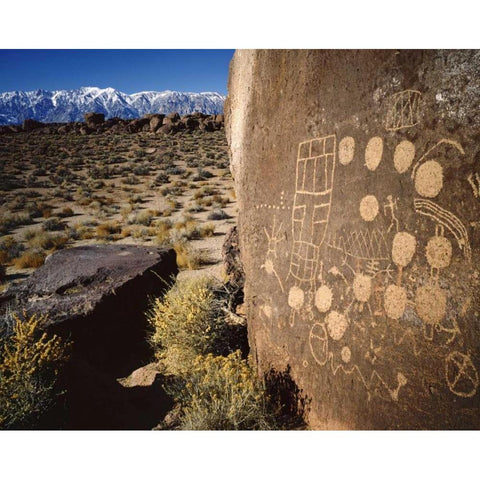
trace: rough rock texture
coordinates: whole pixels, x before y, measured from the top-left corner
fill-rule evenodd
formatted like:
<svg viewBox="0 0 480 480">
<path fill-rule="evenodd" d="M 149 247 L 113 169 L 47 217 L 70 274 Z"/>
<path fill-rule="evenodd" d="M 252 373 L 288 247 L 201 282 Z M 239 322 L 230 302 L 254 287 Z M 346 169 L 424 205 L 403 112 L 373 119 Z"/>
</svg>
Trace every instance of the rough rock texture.
<svg viewBox="0 0 480 480">
<path fill-rule="evenodd" d="M 92 113 L 88 113 L 84 114 L 84 119 L 87 126 L 92 128 L 105 122 L 105 115 L 101 113 L 97 113 L 91 112 Z"/>
<path fill-rule="evenodd" d="M 136 385 L 127 391 L 115 379 L 129 375 L 135 369 L 151 360 L 152 354 L 147 342 L 148 321 L 145 314 L 150 296 L 158 296 L 166 289 L 168 284 L 177 273 L 175 252 L 171 250 L 123 245 L 99 245 L 79 247 L 60 251 L 47 258 L 45 265 L 36 270 L 26 281 L 10 288 L 0 299 L 0 307 L 31 313 L 48 314 L 48 330 L 73 342 L 71 358 L 61 380 L 67 392 L 65 413 L 61 414 L 63 418 L 57 418 L 57 427 L 70 428 L 153 428 L 161 416 L 158 411 L 150 426 L 143 423 L 135 408 L 135 402 L 146 402 L 152 391 Z M 154 396 L 158 400 L 158 391 Z"/>
<path fill-rule="evenodd" d="M 313 428 L 367 429 L 412 428 L 447 429 L 480 428 L 480 134 L 480 51 L 271 51 L 237 51 L 230 66 L 229 93 L 225 108 L 227 132 L 239 205 L 240 246 L 245 273 L 245 291 L 250 344 L 260 370 L 290 368 L 292 377 L 311 400 L 308 421 Z"/>
<path fill-rule="evenodd" d="M 35 120 L 31 119 L 27 119 L 23 121 L 22 127 L 25 132 L 30 132 L 36 129 L 38 129 L 44 126 L 44 124 Z"/>
</svg>

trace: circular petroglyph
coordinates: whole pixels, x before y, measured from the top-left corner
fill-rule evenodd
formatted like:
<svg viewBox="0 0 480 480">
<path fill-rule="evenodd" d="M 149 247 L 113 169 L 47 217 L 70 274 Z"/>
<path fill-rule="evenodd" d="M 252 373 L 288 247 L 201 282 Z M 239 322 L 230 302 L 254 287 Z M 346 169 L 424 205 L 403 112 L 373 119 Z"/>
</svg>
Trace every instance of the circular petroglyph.
<svg viewBox="0 0 480 480">
<path fill-rule="evenodd" d="M 306 368 L 307 368 L 309 364 L 307 360 L 304 360 L 303 363 L 303 367 Z"/>
<path fill-rule="evenodd" d="M 384 306 L 387 316 L 392 319 L 397 320 L 401 318 L 405 310 L 407 299 L 407 293 L 405 288 L 393 284 L 388 286 L 385 292 L 384 297 Z"/>
<path fill-rule="evenodd" d="M 379 205 L 377 200 L 374 195 L 368 195 L 363 197 L 360 203 L 360 207 L 359 208 L 362 219 L 368 222 L 373 221 L 376 217 L 379 211 Z"/>
<path fill-rule="evenodd" d="M 348 136 L 341 139 L 339 146 L 339 152 L 338 150 L 340 164 L 345 165 L 349 164 L 353 160 L 355 145 L 355 141 L 353 137 Z"/>
<path fill-rule="evenodd" d="M 318 364 L 323 365 L 327 362 L 328 358 L 328 338 L 326 330 L 324 325 L 319 323 L 315 323 L 310 331 L 309 339 L 310 349 L 313 357 Z"/>
<path fill-rule="evenodd" d="M 342 360 L 346 363 L 349 363 L 351 359 L 351 351 L 349 347 L 346 346 L 342 348 L 341 352 L 341 356 Z"/>
<path fill-rule="evenodd" d="M 382 159 L 383 151 L 383 141 L 381 137 L 372 137 L 369 141 L 366 147 L 365 154 L 365 163 L 368 169 L 372 171 L 375 171 Z"/>
<path fill-rule="evenodd" d="M 333 295 L 332 291 L 327 285 L 323 285 L 317 289 L 314 302 L 316 307 L 319 311 L 323 313 L 327 312 L 330 308 L 332 303 Z"/>
<path fill-rule="evenodd" d="M 332 339 L 336 340 L 340 340 L 343 336 L 348 326 L 348 322 L 344 315 L 335 311 L 331 311 L 327 316 L 326 321 L 327 326 L 327 330 Z"/>
<path fill-rule="evenodd" d="M 417 170 L 415 176 L 415 188 L 419 195 L 429 198 L 434 198 L 439 194 L 443 186 L 443 168 L 436 160 L 429 160 L 422 164 Z"/>
<path fill-rule="evenodd" d="M 392 243 L 392 259 L 394 263 L 398 266 L 404 267 L 408 265 L 412 259 L 416 249 L 416 240 L 414 236 L 407 232 L 398 232 L 395 236 Z"/>
<path fill-rule="evenodd" d="M 353 282 L 353 291 L 356 299 L 361 302 L 365 302 L 368 301 L 371 295 L 372 287 L 372 277 L 365 275 L 366 274 L 356 273 Z"/>
<path fill-rule="evenodd" d="M 447 356 L 445 362 L 445 372 L 447 384 L 451 392 L 458 396 L 467 398 L 475 395 L 479 384 L 479 375 L 470 357 L 457 351 L 453 351 Z"/>
<path fill-rule="evenodd" d="M 413 161 L 415 154 L 415 147 L 413 143 L 407 140 L 403 140 L 396 147 L 394 154 L 394 166 L 398 173 L 405 173 L 410 167 Z"/>
<path fill-rule="evenodd" d="M 417 314 L 425 323 L 433 325 L 440 323 L 444 316 L 446 311 L 446 292 L 437 285 L 426 285 L 418 288 L 416 292 L 416 297 L 415 301 Z"/>
<path fill-rule="evenodd" d="M 427 244 L 426 249 L 426 255 L 428 263 L 431 267 L 439 269 L 448 267 L 450 264 L 452 256 L 452 245 L 450 241 L 446 238 L 442 236 L 435 236 L 430 238 Z"/>
<path fill-rule="evenodd" d="M 304 293 L 302 289 L 296 286 L 294 286 L 290 288 L 288 298 L 288 303 L 291 308 L 295 310 L 300 310 L 304 303 L 304 297 L 305 297 Z"/>
</svg>

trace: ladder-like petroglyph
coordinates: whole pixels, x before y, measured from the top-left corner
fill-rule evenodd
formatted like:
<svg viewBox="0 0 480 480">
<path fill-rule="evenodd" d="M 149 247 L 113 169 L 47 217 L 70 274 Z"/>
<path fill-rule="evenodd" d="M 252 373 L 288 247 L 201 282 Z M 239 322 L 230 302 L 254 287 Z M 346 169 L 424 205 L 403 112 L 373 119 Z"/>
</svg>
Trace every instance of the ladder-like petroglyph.
<svg viewBox="0 0 480 480">
<path fill-rule="evenodd" d="M 299 144 L 296 168 L 296 183 L 292 216 L 292 230 L 293 242 L 288 277 L 294 278 L 295 284 L 289 291 L 289 304 L 292 309 L 290 324 L 294 325 L 295 313 L 303 307 L 308 293 L 306 308 L 310 310 L 315 286 L 315 281 L 319 264 L 320 248 L 324 241 L 328 225 L 331 207 L 336 151 L 336 138 L 334 134 L 304 142 Z"/>
</svg>

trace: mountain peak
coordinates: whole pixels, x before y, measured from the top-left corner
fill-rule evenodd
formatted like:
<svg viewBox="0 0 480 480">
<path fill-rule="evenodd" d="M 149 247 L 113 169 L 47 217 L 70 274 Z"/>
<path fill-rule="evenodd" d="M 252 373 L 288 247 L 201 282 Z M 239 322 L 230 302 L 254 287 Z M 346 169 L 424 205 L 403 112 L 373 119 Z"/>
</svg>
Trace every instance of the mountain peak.
<svg viewBox="0 0 480 480">
<path fill-rule="evenodd" d="M 5 92 L 0 94 L 0 124 L 17 124 L 28 118 L 47 123 L 62 122 L 82 121 L 84 113 L 93 112 L 103 113 L 108 118 L 112 117 L 133 118 L 140 117 L 148 113 L 167 113 L 177 112 L 182 115 L 197 112 L 212 114 L 222 113 L 225 96 L 215 92 L 181 92 L 168 90 L 164 91 L 145 91 L 131 94 L 127 94 L 111 87 L 102 88 L 93 86 L 85 86 L 72 90 L 64 90 L 48 91 L 44 90 Z"/>
</svg>

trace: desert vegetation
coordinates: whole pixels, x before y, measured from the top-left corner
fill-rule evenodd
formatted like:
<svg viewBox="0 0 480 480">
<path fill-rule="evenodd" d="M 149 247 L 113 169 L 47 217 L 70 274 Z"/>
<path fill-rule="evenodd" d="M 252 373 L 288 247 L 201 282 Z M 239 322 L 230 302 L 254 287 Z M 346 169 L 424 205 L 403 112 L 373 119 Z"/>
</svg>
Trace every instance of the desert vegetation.
<svg viewBox="0 0 480 480">
<path fill-rule="evenodd" d="M 44 330 L 46 317 L 33 315 L 29 317 L 11 313 L 3 317 L 0 333 L 0 429 L 27 429 L 38 428 L 40 423 L 51 408 L 56 404 L 57 398 L 61 393 L 56 388 L 57 377 L 59 370 L 67 359 L 69 345 L 58 337 L 54 335 L 48 335 Z"/>
<path fill-rule="evenodd" d="M 155 350 L 160 369 L 167 376 L 166 388 L 176 403 L 176 421 L 175 428 L 189 430 L 263 430 L 287 428 L 302 425 L 302 415 L 297 405 L 285 415 L 286 404 L 279 389 L 277 379 L 272 376 L 265 378 L 259 377 L 249 357 L 246 339 L 246 327 L 228 310 L 229 294 L 225 286 L 205 277 L 178 280 L 162 299 L 155 300 L 149 313 L 149 318 L 152 329 L 150 340 Z"/>
<path fill-rule="evenodd" d="M 3 272 L 0 281 L 6 282 L 23 277 L 42 264 L 48 255 L 58 249 L 94 243 L 125 243 L 143 245 L 163 245 L 176 248 L 181 269 L 198 269 L 209 265 L 218 270 L 222 237 L 234 222 L 236 214 L 235 197 L 228 165 L 227 147 L 223 129 L 214 131 L 181 131 L 171 135 L 141 131 L 137 133 L 114 131 L 85 135 L 73 132 L 60 134 L 39 131 L 0 135 L 0 263 Z"/>
</svg>

